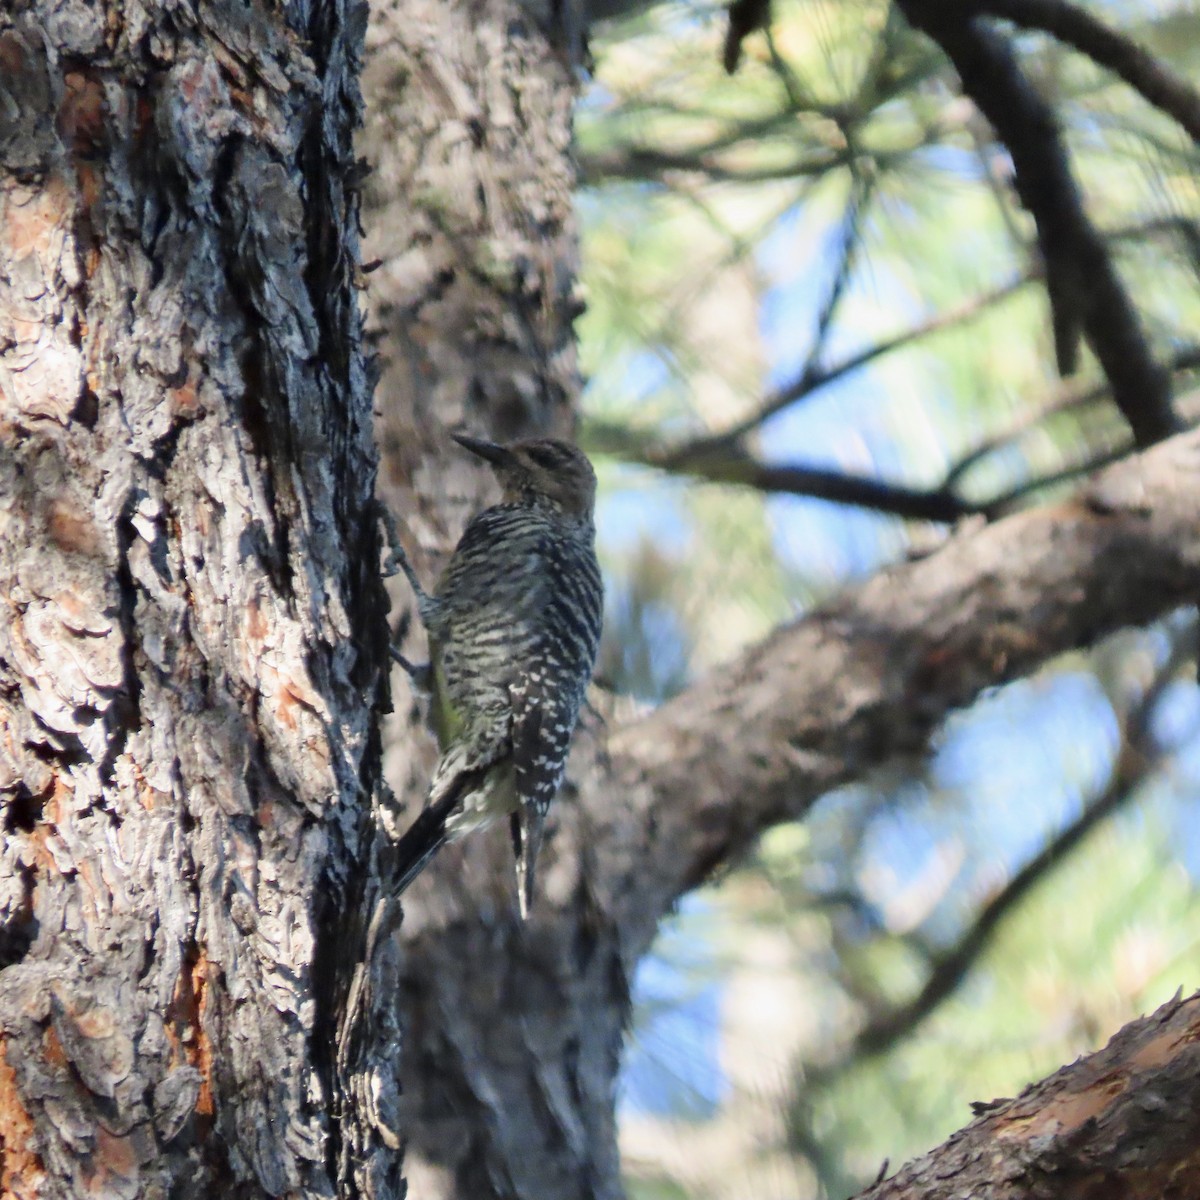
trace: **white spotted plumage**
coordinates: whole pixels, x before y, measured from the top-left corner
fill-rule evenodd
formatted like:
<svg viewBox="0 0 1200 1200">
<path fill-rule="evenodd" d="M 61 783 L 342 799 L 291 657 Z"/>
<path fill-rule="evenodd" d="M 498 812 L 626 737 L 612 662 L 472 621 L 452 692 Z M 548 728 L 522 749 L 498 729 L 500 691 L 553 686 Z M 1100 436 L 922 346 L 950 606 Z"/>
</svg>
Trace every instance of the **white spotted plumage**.
<svg viewBox="0 0 1200 1200">
<path fill-rule="evenodd" d="M 440 813 L 437 821 L 415 821 L 406 857 L 404 838 L 399 846 L 403 887 L 442 843 L 483 827 L 500 815 L 511 815 L 521 912 L 524 916 L 532 899 L 535 865 L 546 815 L 562 780 L 575 723 L 595 661 L 601 625 L 602 585 L 594 548 L 594 472 L 581 452 L 561 441 L 541 440 L 502 446 L 460 438 L 460 443 L 491 462 L 504 489 L 503 502 L 481 512 L 468 525 L 433 597 L 424 593 L 407 562 L 403 563 L 417 594 L 419 610 L 430 639 L 435 710 L 443 752 L 430 787 L 426 813 Z"/>
</svg>

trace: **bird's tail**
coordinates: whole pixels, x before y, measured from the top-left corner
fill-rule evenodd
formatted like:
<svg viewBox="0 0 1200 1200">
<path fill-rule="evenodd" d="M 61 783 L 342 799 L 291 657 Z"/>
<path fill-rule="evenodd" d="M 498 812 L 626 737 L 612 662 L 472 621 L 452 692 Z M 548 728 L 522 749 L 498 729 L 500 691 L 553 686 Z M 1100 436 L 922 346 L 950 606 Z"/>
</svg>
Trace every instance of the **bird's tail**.
<svg viewBox="0 0 1200 1200">
<path fill-rule="evenodd" d="M 527 920 L 532 905 L 535 887 L 535 868 L 543 837 L 545 818 L 544 809 L 523 801 L 518 810 L 511 815 L 511 832 L 516 864 L 516 872 L 519 907 L 522 920 Z"/>
<path fill-rule="evenodd" d="M 431 860 L 446 840 L 445 815 L 438 818 L 431 806 L 423 810 L 393 847 L 395 870 L 393 881 L 393 892 L 398 895 L 404 891 Z"/>
<path fill-rule="evenodd" d="M 464 796 L 479 786 L 486 774 L 486 768 L 459 771 L 430 803 L 426 806 L 392 848 L 390 856 L 391 860 L 392 895 L 398 895 L 406 889 L 432 859 L 447 839 L 446 823 Z"/>
</svg>

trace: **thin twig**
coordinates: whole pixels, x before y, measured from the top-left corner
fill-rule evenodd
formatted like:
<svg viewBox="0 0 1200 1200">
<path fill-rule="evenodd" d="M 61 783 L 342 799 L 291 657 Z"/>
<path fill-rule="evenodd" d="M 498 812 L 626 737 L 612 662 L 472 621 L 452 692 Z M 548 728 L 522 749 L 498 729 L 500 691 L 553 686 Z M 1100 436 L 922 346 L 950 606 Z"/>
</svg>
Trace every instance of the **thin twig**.
<svg viewBox="0 0 1200 1200">
<path fill-rule="evenodd" d="M 760 182 L 808 176 L 822 177 L 831 171 L 849 164 L 851 152 L 845 149 L 802 157 L 784 165 L 738 167 L 720 164 L 703 151 L 670 152 L 644 147 L 632 147 L 602 155 L 581 155 L 579 161 L 582 180 L 587 186 L 616 180 L 656 181 L 673 172 L 700 174 L 712 182 Z M 884 156 L 891 162 L 910 156 L 912 151 L 906 149 Z"/>
<path fill-rule="evenodd" d="M 894 351 L 899 350 L 938 332 L 969 322 L 1010 297 L 1038 277 L 1031 271 L 979 296 L 928 318 L 907 329 L 864 348 L 829 366 L 811 369 L 806 365 L 794 379 L 770 394 L 752 414 L 729 428 L 693 441 L 664 456 L 668 459 L 686 458 L 715 447 L 733 444 L 787 407 L 820 389 Z"/>
<path fill-rule="evenodd" d="M 1111 385 L 1106 381 L 1089 384 L 1067 381 L 1051 396 L 1014 422 L 1004 431 L 981 442 L 951 467 L 942 481 L 942 489 L 956 490 L 963 477 L 983 459 L 1008 447 L 1052 416 L 1083 409 L 1111 398 Z M 1011 509 L 1015 502 L 1035 492 L 1078 477 L 1130 452 L 1133 447 L 1129 440 L 1122 440 L 1118 447 L 1091 447 L 1082 454 L 1076 464 L 1050 476 L 1031 481 L 977 505 L 980 511 L 991 518 Z M 1167 365 L 1173 377 L 1200 369 L 1200 344 L 1180 348 L 1171 357 Z M 1186 424 L 1192 424 L 1196 415 L 1181 404 L 1181 414 Z"/>
<path fill-rule="evenodd" d="M 876 176 L 869 172 L 864 173 L 858 166 L 852 164 L 850 193 L 840 228 L 840 248 L 838 264 L 825 299 L 818 314 L 816 330 L 800 378 L 804 378 L 817 374 L 837 312 L 847 293 L 862 240 L 863 217 L 872 196 Z"/>
</svg>

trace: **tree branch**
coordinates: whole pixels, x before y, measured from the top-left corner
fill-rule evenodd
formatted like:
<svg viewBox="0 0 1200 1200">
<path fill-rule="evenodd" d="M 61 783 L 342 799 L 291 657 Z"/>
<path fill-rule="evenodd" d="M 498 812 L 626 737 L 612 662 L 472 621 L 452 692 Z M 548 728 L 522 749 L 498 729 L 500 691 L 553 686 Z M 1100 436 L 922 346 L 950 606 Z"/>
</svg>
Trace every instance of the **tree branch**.
<svg viewBox="0 0 1200 1200">
<path fill-rule="evenodd" d="M 1177 121 L 1195 141 L 1200 142 L 1200 93 L 1162 61 L 1138 45 L 1126 35 L 1112 28 L 1083 8 L 1064 0 L 971 0 L 975 11 L 1010 21 L 1025 28 L 1040 30 L 1069 45 L 1125 81 L 1149 103 Z"/>
<path fill-rule="evenodd" d="M 747 456 L 740 455 L 719 459 L 698 460 L 680 464 L 690 475 L 713 482 L 745 485 L 763 492 L 801 496 L 854 506 L 907 519 L 951 523 L 974 513 L 972 506 L 947 489 L 916 489 L 838 471 L 798 465 L 777 465 L 760 462 Z"/>
<path fill-rule="evenodd" d="M 586 187 L 619 180 L 639 182 L 660 182 L 672 172 L 700 174 L 712 182 L 757 182 L 805 177 L 823 177 L 833 170 L 850 165 L 856 152 L 849 148 L 833 152 L 817 153 L 780 165 L 747 166 L 723 165 L 703 151 L 670 152 L 642 145 L 604 154 L 582 154 L 579 160 L 581 181 Z M 875 157 L 899 160 L 911 154 L 912 150 L 903 150 Z"/>
<path fill-rule="evenodd" d="M 713 483 L 747 486 L 763 492 L 820 499 L 906 519 L 948 524 L 976 515 L 993 520 L 1010 512 L 1026 497 L 1097 470 L 1127 456 L 1132 448 L 1123 441 L 1106 447 L 1092 446 L 1082 460 L 1048 475 L 1024 481 L 983 501 L 966 498 L 957 491 L 962 478 L 985 458 L 1012 443 L 1048 417 L 1111 398 L 1111 384 L 1067 381 L 1052 397 L 1002 431 L 982 441 L 951 467 L 939 487 L 913 488 L 849 472 L 794 464 L 769 464 L 753 458 L 726 435 L 716 435 L 669 449 L 641 446 L 627 428 L 593 423 L 589 429 L 588 446 L 628 461 L 677 474 L 684 474 Z M 1200 362 L 1200 347 L 1186 346 L 1175 352 L 1170 363 L 1171 373 L 1194 371 Z M 1200 413 L 1184 404 L 1189 426 Z"/>
<path fill-rule="evenodd" d="M 594 425 L 589 429 L 589 444 L 627 461 L 715 483 L 746 486 L 767 493 L 803 496 L 863 508 L 908 519 L 950 523 L 973 514 L 976 510 L 948 488 L 929 489 L 913 488 L 839 470 L 793 464 L 771 464 L 758 461 L 737 445 L 719 445 L 707 450 L 699 440 L 691 447 L 668 450 L 639 446 L 626 428 Z"/>
<path fill-rule="evenodd" d="M 1076 365 L 1078 337 L 1082 332 L 1112 384 L 1115 401 L 1129 423 L 1138 444 L 1144 446 L 1179 430 L 1171 405 L 1169 378 L 1152 354 L 1136 312 L 1116 272 L 1101 236 L 1089 219 L 1071 172 L 1051 107 L 1028 85 L 1007 39 L 966 16 L 960 7 L 931 0 L 901 0 L 901 7 L 912 24 L 923 30 L 941 46 L 960 76 L 963 92 L 974 101 L 1012 155 L 1017 193 L 1035 220 L 1054 321 L 1056 351 L 1061 372 L 1069 375 Z"/>
<path fill-rule="evenodd" d="M 1030 672 L 1057 654 L 1092 643 L 1117 628 L 1151 621 L 1200 595 L 1200 434 L 1193 431 L 1108 469 L 1070 502 L 1022 513 L 955 538 L 931 557 L 895 567 L 767 639 L 726 668 L 639 720 L 614 729 L 606 744 L 605 783 L 584 784 L 593 831 L 588 837 L 597 861 L 596 883 L 636 944 L 677 897 L 746 849 L 766 826 L 803 815 L 818 796 L 901 756 L 924 753 L 930 736 L 948 714 L 991 686 Z M 614 785 L 623 799 L 616 813 L 611 800 Z"/>
<path fill-rule="evenodd" d="M 1027 274 L 860 350 L 825 368 L 812 356 L 796 379 L 766 398 L 761 407 L 734 427 L 672 447 L 645 446 L 624 427 L 590 422 L 586 432 L 587 447 L 644 465 L 672 472 L 688 474 L 714 482 L 746 485 L 770 492 L 807 496 L 861 507 L 906 518 L 950 523 L 976 511 L 948 488 L 913 489 L 839 471 L 795 465 L 773 465 L 761 463 L 739 447 L 740 440 L 772 416 L 806 396 L 885 355 L 941 331 L 972 320 L 1030 283 L 1036 276 Z"/>
<path fill-rule="evenodd" d="M 1111 398 L 1111 388 L 1107 380 L 1096 383 L 1076 379 L 1063 382 L 1049 397 L 1031 404 L 1029 410 L 1021 414 L 1003 430 L 983 439 L 951 467 L 942 483 L 943 490 L 956 490 L 965 475 L 990 455 L 1019 443 L 1021 437 L 1050 417 L 1073 410 L 1079 410 Z M 977 508 L 987 514 L 998 515 L 1027 492 L 1057 482 L 1053 479 L 1042 479 L 1021 486 L 979 504 Z M 1177 349 L 1171 356 L 1168 365 L 1174 382 L 1177 375 L 1187 374 L 1200 368 L 1200 345 L 1187 345 Z M 1185 396 L 1179 402 L 1181 416 L 1190 428 L 1200 416 L 1200 409 Z M 1072 468 L 1070 477 L 1077 477 L 1105 464 L 1088 458 L 1083 465 Z M 1132 448 L 1127 445 L 1120 448 L 1122 456 Z"/>
<path fill-rule="evenodd" d="M 958 490 L 963 477 L 987 457 L 1012 444 L 1046 418 L 1112 398 L 1111 386 L 1107 380 L 1098 383 L 1070 380 L 1000 432 L 986 438 L 950 467 L 939 487 L 913 488 L 843 471 L 793 464 L 767 464 L 749 455 L 736 440 L 736 430 L 668 448 L 642 446 L 626 427 L 593 423 L 588 430 L 589 448 L 599 449 L 627 461 L 715 483 L 750 487 L 762 492 L 820 499 L 907 519 L 949 524 L 975 515 L 991 520 L 1006 515 L 1027 497 L 1092 472 L 1127 456 L 1132 448 L 1125 436 L 1106 445 L 1086 444 L 1075 461 L 1048 475 L 1022 481 L 984 500 L 966 498 Z M 1174 352 L 1168 365 L 1171 377 L 1200 367 L 1200 346 L 1183 346 Z M 1190 427 L 1200 416 L 1200 409 L 1181 400 L 1181 412 Z"/>
<path fill-rule="evenodd" d="M 837 265 L 817 317 L 816 327 L 801 375 L 806 376 L 818 370 L 839 309 L 846 297 L 863 241 L 864 215 L 873 193 L 876 177 L 872 172 L 861 172 L 852 161 L 850 168 L 851 186 L 839 232 L 840 246 Z"/>
<path fill-rule="evenodd" d="M 1168 1195 L 1191 1196 L 1200 1191 L 1200 994 L 1182 1002 L 1177 998 L 1118 1032 L 1104 1049 L 1074 1063 L 1024 1091 L 1020 1097 L 977 1106 L 980 1117 L 937 1148 L 859 1194 L 858 1200 L 946 1200 L 969 1195 L 974 1200 L 1068 1200 L 1120 1195 L 1124 1200 L 1159 1200 Z"/>
<path fill-rule="evenodd" d="M 591 423 L 587 429 L 588 446 L 640 464 L 720 483 L 740 484 L 768 492 L 823 499 L 905 518 L 945 523 L 978 513 L 992 517 L 1011 509 L 1013 500 L 1057 481 L 1053 479 L 1023 484 L 1012 492 L 978 503 L 962 497 L 956 489 L 963 476 L 982 460 L 1053 414 L 1114 397 L 1111 382 L 1065 381 L 1050 397 L 1013 422 L 1009 428 L 985 439 L 952 467 L 938 488 L 915 489 L 853 474 L 795 464 L 763 465 L 741 447 L 741 439 L 794 403 L 879 358 L 945 330 L 973 320 L 1040 277 L 1032 271 L 824 367 L 813 352 L 795 379 L 768 396 L 754 412 L 729 428 L 669 447 L 646 446 L 622 427 Z M 1173 218 L 1107 232 L 1105 239 L 1124 239 L 1180 228 L 1186 233 L 1189 223 Z M 1176 349 L 1165 366 L 1171 378 L 1200 366 L 1200 348 L 1190 345 Z M 1065 478 L 1074 478 L 1111 460 L 1111 456 L 1070 470 Z"/>
</svg>

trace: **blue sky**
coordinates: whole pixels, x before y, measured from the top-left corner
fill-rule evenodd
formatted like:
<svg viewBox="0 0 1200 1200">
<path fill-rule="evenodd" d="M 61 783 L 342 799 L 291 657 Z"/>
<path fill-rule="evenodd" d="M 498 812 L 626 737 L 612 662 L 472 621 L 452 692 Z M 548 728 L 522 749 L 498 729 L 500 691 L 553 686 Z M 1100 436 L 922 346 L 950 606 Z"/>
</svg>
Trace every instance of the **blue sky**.
<svg viewBox="0 0 1200 1200">
<path fill-rule="evenodd" d="M 1116 743 L 1117 727 L 1110 700 L 1086 664 L 1077 661 L 994 692 L 947 723 L 929 763 L 929 788 L 917 783 L 872 821 L 862 851 L 864 859 L 885 865 L 897 891 L 917 877 L 947 838 L 958 838 L 965 847 L 964 866 L 927 922 L 933 939 L 951 941 L 991 880 L 1013 873 L 1104 784 Z M 917 486 L 935 484 L 962 444 L 964 401 L 935 367 L 920 371 L 902 387 L 889 361 L 851 374 L 770 420 L 761 432 L 761 453 L 769 460 L 839 468 Z M 639 1008 L 653 1014 L 629 1044 L 622 1083 L 622 1105 L 638 1111 L 703 1116 L 723 1095 L 718 1049 L 721 985 L 716 943 L 705 934 L 705 897 L 691 897 L 682 910 L 686 963 L 681 966 L 679 938 L 645 961 L 634 986 Z M 840 244 L 828 205 L 795 210 L 777 223 L 758 250 L 757 267 L 770 281 L 761 305 L 759 332 L 766 357 L 765 391 L 792 379 L 804 364 Z M 768 500 L 769 520 L 779 560 L 812 589 L 796 596 L 797 609 L 818 595 L 867 576 L 905 552 L 905 525 L 890 517 L 805 498 L 777 497 Z M 693 530 L 684 502 L 686 483 L 636 468 L 607 465 L 599 519 L 603 549 L 614 561 L 627 558 L 644 540 L 676 555 L 688 552 Z M 1174 751 L 1170 774 L 1123 821 L 1139 821 L 1152 806 L 1174 832 L 1173 849 L 1195 880 L 1200 881 L 1200 807 L 1193 802 L 1200 779 L 1200 699 L 1193 684 L 1171 686 L 1155 714 L 1154 737 Z M 870 261 L 854 277 L 823 359 L 829 363 L 928 314 L 909 281 Z M 665 361 L 649 353 L 622 361 L 619 381 L 606 380 L 610 392 L 643 398 L 678 383 Z M 976 253 L 961 269 L 979 269 L 978 286 L 1001 285 L 1014 267 L 1009 248 Z M 977 177 L 978 160 L 952 147 L 937 151 L 941 176 Z M 674 669 L 681 634 L 666 621 L 658 638 L 662 654 Z M 828 816 L 846 797 L 832 795 L 812 819 Z M 1147 654 L 1162 656 L 1166 640 L 1149 635 Z"/>
</svg>

